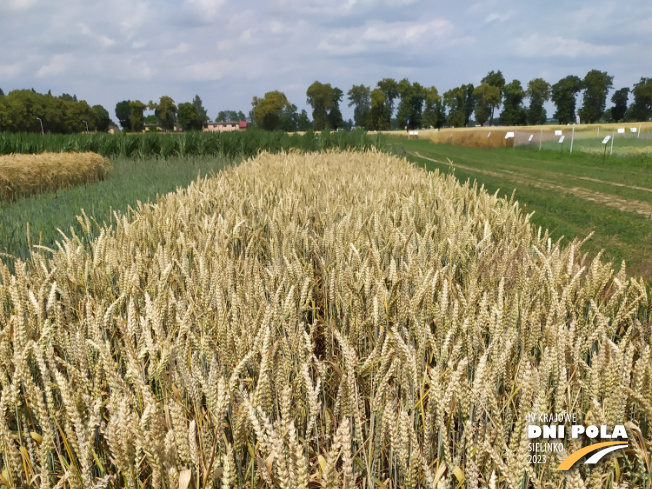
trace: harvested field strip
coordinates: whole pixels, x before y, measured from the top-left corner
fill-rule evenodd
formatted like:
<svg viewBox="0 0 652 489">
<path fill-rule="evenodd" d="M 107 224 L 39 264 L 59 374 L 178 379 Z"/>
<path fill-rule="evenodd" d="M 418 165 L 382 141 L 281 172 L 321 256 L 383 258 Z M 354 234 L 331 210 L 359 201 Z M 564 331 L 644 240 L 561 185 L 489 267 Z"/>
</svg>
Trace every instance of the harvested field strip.
<svg viewBox="0 0 652 489">
<path fill-rule="evenodd" d="M 8 201 L 42 192 L 103 180 L 112 169 L 109 160 L 95 153 L 88 152 L 86 153 L 44 153 L 36 155 L 15 154 L 5 155 L 0 155 L 0 200 Z"/>
<path fill-rule="evenodd" d="M 7 463 L 4 477 L 11 485 L 29 487 L 178 487 L 190 479 L 195 487 L 368 487 L 382 480 L 387 487 L 456 487 L 464 479 L 472 486 L 554 488 L 581 484 L 599 488 L 606 479 L 636 487 L 650 479 L 645 460 L 651 441 L 652 373 L 651 302 L 643 283 L 579 252 L 580 242 L 561 248 L 544 232 L 537 234 L 516 204 L 381 153 L 265 154 L 138 209 L 133 219 L 120 218 L 86 248 L 77 237 L 66 239 L 57 252 L 34 256 L 30 266 L 18 265 L 14 276 L 0 264 L 0 451 Z M 576 413 L 580 424 L 626 424 L 631 448 L 620 453 L 618 467 L 606 462 L 565 473 L 554 468 L 586 441 L 569 440 L 543 464 L 529 464 L 526 413 Z"/>
<path fill-rule="evenodd" d="M 652 205 L 646 202 L 635 200 L 623 199 L 610 195 L 578 187 L 561 186 L 537 179 L 523 178 L 522 174 L 516 172 L 504 170 L 491 170 L 475 168 L 465 165 L 453 164 L 468 171 L 481 173 L 507 179 L 525 185 L 529 185 L 544 189 L 547 189 L 571 193 L 580 198 L 612 207 L 625 212 L 635 212 L 652 220 Z M 419 153 L 415 151 L 414 156 L 442 164 L 446 163 L 423 156 Z M 587 180 L 597 181 L 603 183 L 609 183 L 598 180 L 584 177 Z M 642 190 L 650 190 L 648 189 L 638 188 Z"/>
<path fill-rule="evenodd" d="M 652 189 L 636 186 L 626 185 L 621 183 L 613 182 L 606 182 L 606 181 L 593 178 L 589 177 L 577 177 L 584 180 L 590 181 L 616 186 L 623 187 L 635 190 L 640 190 L 648 192 L 652 192 Z"/>
</svg>

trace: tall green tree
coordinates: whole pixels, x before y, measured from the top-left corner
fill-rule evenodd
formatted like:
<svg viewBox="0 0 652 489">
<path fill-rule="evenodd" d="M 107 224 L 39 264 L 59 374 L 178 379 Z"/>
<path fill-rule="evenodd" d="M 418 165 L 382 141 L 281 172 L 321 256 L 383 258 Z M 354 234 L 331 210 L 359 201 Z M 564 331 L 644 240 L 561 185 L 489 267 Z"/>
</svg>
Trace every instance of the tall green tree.
<svg viewBox="0 0 652 489">
<path fill-rule="evenodd" d="M 283 111 L 280 120 L 279 125 L 279 129 L 286 132 L 296 132 L 298 129 L 298 118 L 297 107 L 293 104 L 289 104 Z"/>
<path fill-rule="evenodd" d="M 531 125 L 540 125 L 546 122 L 547 115 L 543 104 L 550 99 L 551 93 L 551 88 L 550 84 L 541 78 L 535 78 L 528 83 L 526 94 L 530 101 L 527 111 L 527 122 Z"/>
<path fill-rule="evenodd" d="M 345 125 L 341 111 L 340 107 L 340 103 L 342 100 L 344 95 L 342 90 L 336 87 L 333 87 L 332 92 L 332 99 L 331 108 L 328 115 L 329 125 L 331 129 L 336 130 L 344 127 Z"/>
<path fill-rule="evenodd" d="M 370 92 L 371 103 L 370 124 L 370 130 L 382 130 L 387 128 L 386 113 L 386 95 L 380 88 L 376 88 Z"/>
<path fill-rule="evenodd" d="M 399 82 L 398 87 L 400 100 L 397 111 L 397 123 L 400 128 L 406 128 L 408 115 L 410 119 L 409 127 L 413 129 L 422 127 L 423 123 L 423 109 L 426 93 L 424 88 L 418 82 L 410 83 L 408 79 L 404 79 Z"/>
<path fill-rule="evenodd" d="M 435 86 L 433 86 L 424 89 L 425 103 L 425 107 L 423 113 L 423 122 L 425 127 L 431 127 L 435 128 L 440 127 L 443 125 L 445 118 L 445 114 L 441 114 L 443 109 L 440 96 Z"/>
<path fill-rule="evenodd" d="M 130 130 L 133 132 L 141 132 L 144 127 L 144 111 L 147 107 L 147 105 L 140 101 L 136 100 L 137 101 L 130 101 L 129 104 L 131 110 L 130 113 Z"/>
<path fill-rule="evenodd" d="M 185 102 L 179 104 L 177 114 L 178 122 L 183 131 L 201 130 L 204 122 L 198 111 L 196 105 L 193 103 Z"/>
<path fill-rule="evenodd" d="M 494 116 L 495 110 L 499 107 L 502 102 L 503 89 L 506 83 L 505 79 L 501 71 L 499 70 L 496 72 L 492 70 L 481 80 L 481 84 L 486 84 L 490 86 L 495 87 L 499 89 L 499 99 L 497 104 L 493 105 L 488 105 L 485 109 L 485 111 L 487 107 L 490 111 L 489 118 L 490 125 L 493 125 Z"/>
<path fill-rule="evenodd" d="M 476 102 L 475 107 L 475 117 L 477 124 L 484 125 L 486 121 L 491 119 L 490 123 L 492 122 L 493 112 L 501 104 L 501 89 L 497 86 L 491 85 L 486 82 L 484 82 L 474 89 L 474 97 Z"/>
<path fill-rule="evenodd" d="M 154 110 L 157 120 L 162 130 L 169 131 L 173 130 L 176 122 L 177 108 L 172 98 L 168 96 L 161 96 L 159 102 L 157 103 L 150 101 L 147 107 L 151 110 Z"/>
<path fill-rule="evenodd" d="M 192 104 L 195 108 L 202 125 L 209 121 L 206 109 L 204 108 L 203 103 L 199 95 L 195 95 L 193 99 Z"/>
<path fill-rule="evenodd" d="M 626 114 L 628 106 L 628 101 L 630 89 L 628 87 L 624 87 L 614 92 L 611 98 L 611 102 L 614 104 L 611 110 L 611 116 L 614 122 L 618 122 L 623 120 Z"/>
<path fill-rule="evenodd" d="M 576 95 L 582 90 L 582 80 L 578 77 L 574 75 L 570 75 L 563 78 L 553 85 L 551 91 L 551 98 L 556 107 L 556 110 L 553 116 L 559 124 L 567 124 L 575 122 L 576 116 Z"/>
<path fill-rule="evenodd" d="M 465 121 L 466 117 L 465 112 L 466 90 L 466 86 L 462 84 L 462 86 L 451 89 L 445 92 L 443 98 L 444 105 L 448 108 L 447 122 L 450 127 L 464 127 L 466 123 Z"/>
<path fill-rule="evenodd" d="M 297 129 L 300 131 L 308 131 L 313 129 L 312 121 L 309 118 L 307 111 L 303 109 L 298 115 L 297 120 Z"/>
<path fill-rule="evenodd" d="M 613 84 L 613 76 L 609 76 L 606 72 L 602 72 L 598 70 L 592 70 L 587 73 L 582 83 L 584 89 L 583 100 L 583 104 L 579 111 L 580 120 L 585 123 L 594 123 L 599 121 L 605 110 L 607 95 Z"/>
<path fill-rule="evenodd" d="M 522 102 L 526 95 L 526 94 L 519 80 L 514 80 L 510 83 L 505 85 L 503 91 L 504 89 L 503 109 L 500 115 L 501 124 L 506 125 L 524 125 L 526 122 L 526 112 Z"/>
<path fill-rule="evenodd" d="M 629 110 L 629 119 L 636 121 L 649 121 L 652 117 L 652 78 L 646 78 L 642 77 L 638 83 L 634 84 L 632 92 L 634 100 Z"/>
<path fill-rule="evenodd" d="M 465 117 L 464 124 L 465 128 L 469 124 L 471 117 L 475 109 L 475 103 L 476 103 L 474 95 L 475 88 L 474 88 L 473 84 L 467 84 L 462 86 L 464 89 L 465 100 L 464 103 L 464 113 Z"/>
<path fill-rule="evenodd" d="M 254 97 L 252 101 L 252 118 L 255 126 L 270 131 L 276 130 L 279 126 L 283 110 L 287 108 L 290 104 L 285 94 L 279 91 L 272 91 L 266 93 L 263 98 Z"/>
<path fill-rule="evenodd" d="M 356 127 L 370 128 L 371 104 L 370 87 L 362 85 L 358 86 L 354 85 L 348 92 L 347 95 L 349 102 L 348 106 L 350 107 L 354 106 L 354 119 Z"/>
<path fill-rule="evenodd" d="M 131 101 L 127 100 L 116 103 L 115 113 L 120 125 L 124 129 L 122 130 L 131 131 Z"/>
<path fill-rule="evenodd" d="M 314 129 L 316 131 L 320 131 L 329 128 L 329 118 L 328 114 L 333 104 L 333 89 L 330 83 L 323 84 L 316 80 L 307 90 L 307 104 L 311 106 L 313 110 L 312 112 Z"/>
<path fill-rule="evenodd" d="M 382 91 L 385 96 L 385 103 L 384 101 L 385 113 L 382 129 L 390 129 L 394 110 L 394 102 L 399 95 L 398 83 L 392 78 L 384 78 L 377 83 L 377 87 Z"/>
<path fill-rule="evenodd" d="M 112 122 L 110 116 L 109 112 L 101 105 L 93 105 L 92 110 L 95 115 L 96 120 L 97 130 L 101 132 L 107 132 Z"/>
</svg>

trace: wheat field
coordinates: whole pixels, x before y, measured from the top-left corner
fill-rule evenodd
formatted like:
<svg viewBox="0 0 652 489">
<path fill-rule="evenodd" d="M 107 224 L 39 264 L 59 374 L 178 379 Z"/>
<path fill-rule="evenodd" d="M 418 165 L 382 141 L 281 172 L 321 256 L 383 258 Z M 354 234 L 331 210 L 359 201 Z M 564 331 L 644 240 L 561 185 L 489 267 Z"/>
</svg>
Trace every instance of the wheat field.
<svg viewBox="0 0 652 489">
<path fill-rule="evenodd" d="M 112 171 L 112 167 L 108 159 L 92 152 L 78 153 L 55 153 L 48 152 L 39 154 L 18 154 L 0 155 L 0 201 L 10 201 L 37 193 L 93 182 L 101 181 Z"/>
<path fill-rule="evenodd" d="M 335 487 L 393 488 L 649 488 L 652 405 L 652 302 L 643 283 L 597 258 L 589 261 L 577 242 L 563 249 L 542 230 L 534 230 L 517 204 L 437 173 L 428 173 L 402 160 L 374 151 L 261 155 L 209 179 L 200 180 L 152 205 L 140 205 L 132 220 L 122 216 L 88 245 L 76 235 L 63 240 L 57 250 L 36 250 L 30 264 L 17 263 L 15 274 L 0 264 L 0 483 L 8 487 L 73 488 Z M 579 443 L 570 441 L 544 464 L 529 464 L 525 416 L 529 412 L 577 412 L 582 423 L 627 425 L 630 448 L 598 464 L 561 472 L 554 469 Z M 94 225 L 81 215 L 84 228 Z"/>
</svg>

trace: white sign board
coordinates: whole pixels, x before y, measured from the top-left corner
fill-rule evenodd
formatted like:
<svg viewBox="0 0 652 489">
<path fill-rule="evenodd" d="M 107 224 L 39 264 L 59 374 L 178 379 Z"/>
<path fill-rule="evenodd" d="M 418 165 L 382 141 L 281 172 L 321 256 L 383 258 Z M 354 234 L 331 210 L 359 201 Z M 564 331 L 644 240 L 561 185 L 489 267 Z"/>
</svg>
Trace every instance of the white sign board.
<svg viewBox="0 0 652 489">
<path fill-rule="evenodd" d="M 414 135 L 414 131 L 409 131 L 408 135 L 410 135 L 410 136 Z"/>
<path fill-rule="evenodd" d="M 562 135 L 559 140 L 559 143 L 563 143 L 565 138 L 566 137 Z"/>
<path fill-rule="evenodd" d="M 513 132 L 507 132 L 505 138 L 506 139 L 513 138 L 515 137 L 515 133 Z"/>
<path fill-rule="evenodd" d="M 555 136 L 562 136 L 563 132 L 562 134 L 562 130 L 555 130 Z"/>
<path fill-rule="evenodd" d="M 609 135 L 607 136 L 603 139 L 602 144 L 607 144 L 608 142 L 611 138 L 611 136 Z"/>
<path fill-rule="evenodd" d="M 418 136 L 419 132 L 418 134 L 418 131 L 414 131 L 414 135 L 417 136 Z"/>
<path fill-rule="evenodd" d="M 535 135 L 530 135 L 528 139 L 528 142 L 531 142 L 533 140 L 533 136 Z"/>
<path fill-rule="evenodd" d="M 624 134 L 625 132 L 625 128 L 618 128 L 617 132 L 620 134 Z"/>
<path fill-rule="evenodd" d="M 630 132 L 632 133 L 636 133 L 637 132 L 637 128 L 630 128 Z"/>
</svg>

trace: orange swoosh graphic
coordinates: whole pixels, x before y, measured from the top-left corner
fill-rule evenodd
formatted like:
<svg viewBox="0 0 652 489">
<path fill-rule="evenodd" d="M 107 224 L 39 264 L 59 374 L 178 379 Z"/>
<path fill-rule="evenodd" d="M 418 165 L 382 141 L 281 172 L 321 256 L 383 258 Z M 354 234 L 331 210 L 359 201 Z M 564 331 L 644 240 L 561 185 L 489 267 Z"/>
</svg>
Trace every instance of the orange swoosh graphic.
<svg viewBox="0 0 652 489">
<path fill-rule="evenodd" d="M 605 447 L 616 445 L 621 445 L 627 443 L 622 441 L 617 441 L 615 442 L 604 442 L 590 445 L 579 450 L 570 455 L 558 466 L 556 470 L 568 470 L 581 458 L 586 455 L 590 453 L 598 450 Z"/>
</svg>

